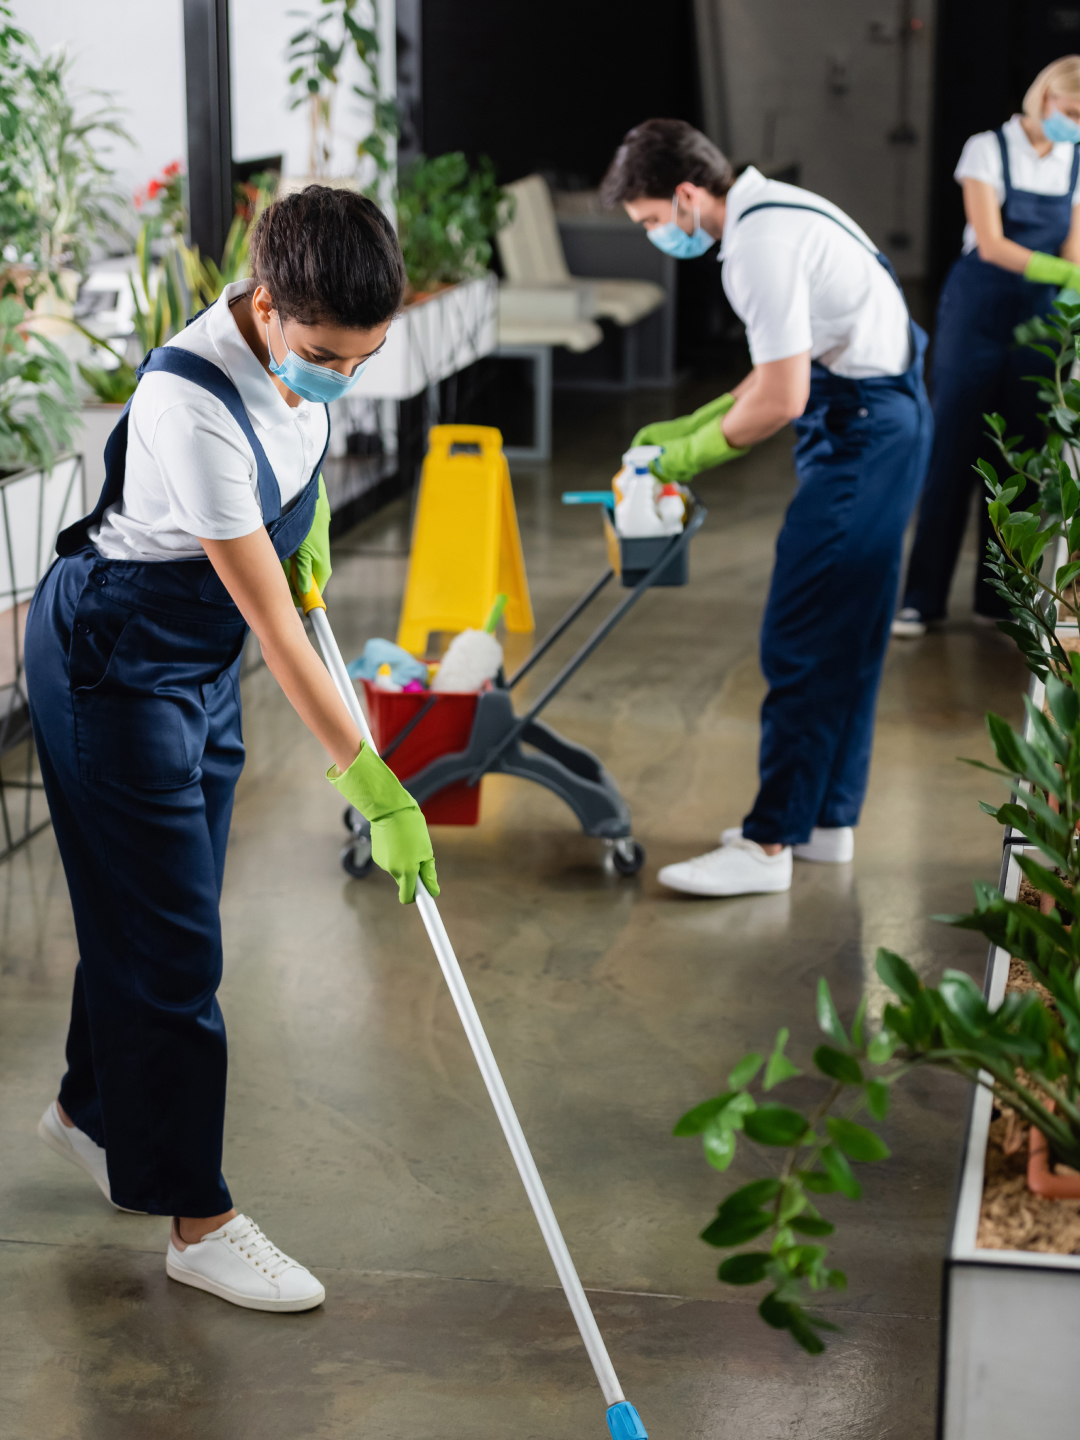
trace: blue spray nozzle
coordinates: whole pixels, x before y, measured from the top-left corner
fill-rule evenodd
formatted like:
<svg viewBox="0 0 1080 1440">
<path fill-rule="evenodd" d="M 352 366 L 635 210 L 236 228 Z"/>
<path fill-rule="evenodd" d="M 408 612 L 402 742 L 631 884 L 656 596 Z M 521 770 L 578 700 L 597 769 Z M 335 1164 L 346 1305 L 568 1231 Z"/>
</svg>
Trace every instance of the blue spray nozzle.
<svg viewBox="0 0 1080 1440">
<path fill-rule="evenodd" d="M 561 499 L 563 504 L 569 505 L 584 504 L 602 504 L 614 510 L 615 499 L 611 490 L 604 491 L 577 491 L 563 492 Z"/>
<path fill-rule="evenodd" d="M 607 1409 L 607 1422 L 613 1440 L 648 1440 L 648 1435 L 635 1407 L 629 1401 L 623 1401 Z"/>
</svg>

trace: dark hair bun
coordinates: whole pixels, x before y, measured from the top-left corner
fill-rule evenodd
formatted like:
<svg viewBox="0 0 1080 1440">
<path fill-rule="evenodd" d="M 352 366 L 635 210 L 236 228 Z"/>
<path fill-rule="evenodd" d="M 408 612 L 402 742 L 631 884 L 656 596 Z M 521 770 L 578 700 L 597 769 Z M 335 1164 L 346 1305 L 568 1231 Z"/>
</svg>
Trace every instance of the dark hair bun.
<svg viewBox="0 0 1080 1440">
<path fill-rule="evenodd" d="M 403 259 L 397 236 L 383 212 L 371 201 L 349 189 L 313 185 L 273 202 L 260 216 L 250 240 L 252 279 L 269 291 L 280 316 L 306 324 L 334 324 L 348 328 L 369 330 L 391 319 L 400 306 L 406 279 Z"/>
</svg>

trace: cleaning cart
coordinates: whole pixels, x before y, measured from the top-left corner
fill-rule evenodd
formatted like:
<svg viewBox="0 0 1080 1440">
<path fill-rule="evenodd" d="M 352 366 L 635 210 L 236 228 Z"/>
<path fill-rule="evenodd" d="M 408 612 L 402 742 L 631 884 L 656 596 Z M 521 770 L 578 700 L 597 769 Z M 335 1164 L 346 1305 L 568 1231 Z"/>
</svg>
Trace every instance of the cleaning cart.
<svg viewBox="0 0 1080 1440">
<path fill-rule="evenodd" d="M 614 780 L 594 753 L 562 737 L 537 717 L 649 588 L 686 585 L 689 577 L 689 545 L 708 513 L 695 495 L 682 530 L 675 535 L 630 540 L 617 534 L 605 507 L 602 512 L 610 566 L 559 621 L 508 680 L 501 672 L 491 687 L 478 693 L 394 693 L 364 681 L 372 730 L 381 755 L 434 824 L 476 824 L 479 817 L 480 781 L 485 774 L 508 774 L 540 783 L 562 799 L 576 815 L 584 834 L 606 841 L 615 870 L 624 877 L 637 874 L 645 862 L 645 850 L 632 836 L 630 811 Z M 522 715 L 514 711 L 512 692 L 552 646 L 617 575 L 628 592 Z M 372 869 L 370 826 L 351 806 L 343 817 L 349 837 L 340 857 L 344 868 L 354 878 L 364 878 Z M 580 497 L 563 496 L 571 504 Z"/>
</svg>

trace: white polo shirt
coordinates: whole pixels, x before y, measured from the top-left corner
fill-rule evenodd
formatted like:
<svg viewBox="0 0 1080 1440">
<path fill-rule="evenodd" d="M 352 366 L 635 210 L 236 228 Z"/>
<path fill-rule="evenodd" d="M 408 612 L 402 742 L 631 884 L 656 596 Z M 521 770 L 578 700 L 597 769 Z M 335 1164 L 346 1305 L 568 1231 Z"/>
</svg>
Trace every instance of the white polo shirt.
<svg viewBox="0 0 1080 1440">
<path fill-rule="evenodd" d="M 911 364 L 911 338 L 907 308 L 899 287 L 877 258 L 877 248 L 854 222 L 834 204 L 801 188 L 767 179 L 750 166 L 728 191 L 721 251 L 724 289 L 735 312 L 745 322 L 750 353 L 755 366 L 806 352 L 836 375 L 857 378 L 902 374 Z M 742 218 L 752 206 L 769 202 L 808 207 L 804 209 L 764 209 Z"/>
<path fill-rule="evenodd" d="M 1024 130 L 1019 115 L 1014 115 L 1002 128 L 1008 157 L 1011 183 L 1015 189 L 1042 195 L 1064 196 L 1068 191 L 1075 146 L 1066 142 L 1055 143 L 1047 154 L 1039 156 Z M 983 181 L 993 187 L 999 206 L 1004 205 L 1005 195 L 1001 152 L 996 131 L 986 131 L 973 135 L 966 141 L 953 176 L 958 183 L 967 178 Z M 965 254 L 976 248 L 976 236 L 972 225 L 966 224 L 962 248 Z M 1080 176 L 1072 198 L 1073 205 L 1080 204 Z"/>
<path fill-rule="evenodd" d="M 252 533 L 263 524 L 254 455 L 241 429 L 221 402 L 191 381 L 163 372 L 150 372 L 139 383 L 129 413 L 126 471 L 121 503 L 109 507 L 99 527 L 90 527 L 89 539 L 106 559 L 152 561 L 194 558 L 204 554 L 198 537 L 223 541 Z M 202 356 L 219 367 L 235 384 L 254 431 L 277 478 L 283 510 L 308 481 L 327 441 L 326 408 L 302 400 L 294 409 L 287 404 L 237 328 L 229 303 L 246 291 L 247 281 L 231 284 L 204 314 L 167 343 Z"/>
</svg>

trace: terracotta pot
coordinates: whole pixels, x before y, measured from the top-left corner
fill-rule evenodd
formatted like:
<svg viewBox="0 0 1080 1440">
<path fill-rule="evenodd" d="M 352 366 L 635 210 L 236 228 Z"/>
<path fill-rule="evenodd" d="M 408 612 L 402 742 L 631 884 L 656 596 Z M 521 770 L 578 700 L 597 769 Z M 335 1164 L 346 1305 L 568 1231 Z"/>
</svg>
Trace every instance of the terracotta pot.
<svg viewBox="0 0 1080 1440">
<path fill-rule="evenodd" d="M 1051 1169 L 1049 1144 L 1045 1136 L 1033 1126 L 1029 1129 L 1029 1156 L 1026 1176 L 1028 1189 L 1035 1194 L 1049 1198 L 1080 1200 L 1080 1175 L 1058 1175 Z"/>
</svg>

